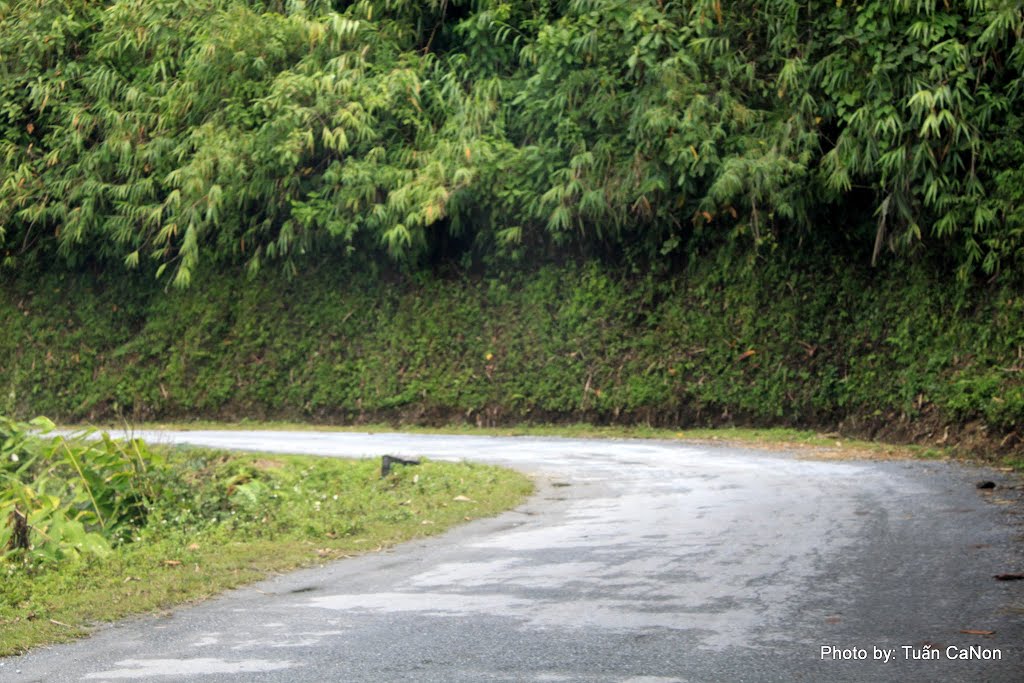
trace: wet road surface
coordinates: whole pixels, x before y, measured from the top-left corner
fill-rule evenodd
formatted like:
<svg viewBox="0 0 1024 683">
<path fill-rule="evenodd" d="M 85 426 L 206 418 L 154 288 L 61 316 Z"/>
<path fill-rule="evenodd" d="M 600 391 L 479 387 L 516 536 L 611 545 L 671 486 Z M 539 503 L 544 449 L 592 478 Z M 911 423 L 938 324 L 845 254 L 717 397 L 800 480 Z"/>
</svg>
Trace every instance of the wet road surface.
<svg viewBox="0 0 1024 683">
<path fill-rule="evenodd" d="M 198 432 L 136 434 L 147 439 L 254 450 L 338 456 L 411 455 L 490 462 L 520 468 L 538 481 L 538 493 L 518 510 L 384 552 L 281 576 L 167 616 L 132 619 L 78 642 L 0 660 L 0 681 L 603 681 L 629 683 L 780 681 L 1024 681 L 1024 582 L 999 582 L 992 575 L 1024 570 L 1020 505 L 998 504 L 1019 491 L 978 492 L 973 483 L 982 478 L 1013 485 L 1006 474 L 935 462 L 816 462 L 781 453 L 641 440 L 588 440 L 300 432 Z M 991 636 L 964 634 L 961 630 L 995 631 Z"/>
</svg>

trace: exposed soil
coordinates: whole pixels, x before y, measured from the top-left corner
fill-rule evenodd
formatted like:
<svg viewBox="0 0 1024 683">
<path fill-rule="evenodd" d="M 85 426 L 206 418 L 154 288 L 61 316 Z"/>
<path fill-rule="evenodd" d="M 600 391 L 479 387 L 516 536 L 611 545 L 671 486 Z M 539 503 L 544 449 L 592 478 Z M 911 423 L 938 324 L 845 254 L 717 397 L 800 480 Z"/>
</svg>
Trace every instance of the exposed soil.
<svg viewBox="0 0 1024 683">
<path fill-rule="evenodd" d="M 941 447 L 984 459 L 993 459 L 1000 456 L 1024 456 L 1024 440 L 1018 431 L 1003 432 L 992 429 L 982 421 L 976 420 L 963 424 L 951 423 L 945 420 L 937 410 L 925 408 L 920 415 L 910 419 L 904 415 L 895 415 L 866 419 L 854 416 L 846 418 L 837 425 L 837 431 L 848 436 L 890 443 Z"/>
</svg>

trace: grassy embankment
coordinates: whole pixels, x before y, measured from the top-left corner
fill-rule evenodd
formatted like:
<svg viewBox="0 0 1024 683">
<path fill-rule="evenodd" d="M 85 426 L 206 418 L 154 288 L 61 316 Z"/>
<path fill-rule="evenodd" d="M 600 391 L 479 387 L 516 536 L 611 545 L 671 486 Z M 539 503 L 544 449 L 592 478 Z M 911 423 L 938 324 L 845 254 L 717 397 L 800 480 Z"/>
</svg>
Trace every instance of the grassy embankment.
<svg viewBox="0 0 1024 683">
<path fill-rule="evenodd" d="M 46 414 L 65 422 L 112 420 L 268 419 L 331 424 L 477 425 L 558 424 L 637 425 L 682 430 L 711 427 L 783 427 L 958 450 L 989 459 L 1021 455 L 1024 439 L 1024 294 L 1012 287 L 958 286 L 930 272 L 924 264 L 869 270 L 821 259 L 802 261 L 777 257 L 766 263 L 733 263 L 721 255 L 696 262 L 686 272 L 660 278 L 628 274 L 598 265 L 568 265 L 482 277 L 382 276 L 354 273 L 335 262 L 310 263 L 299 278 L 267 273 L 252 281 L 240 272 L 207 274 L 189 291 L 164 290 L 142 275 L 49 272 L 5 282 L 0 297 L 0 410 L 20 416 Z"/>
<path fill-rule="evenodd" d="M 31 647 L 85 635 L 95 624 L 195 601 L 275 573 L 364 552 L 378 551 L 411 538 L 436 534 L 467 520 L 492 515 L 518 504 L 533 488 L 521 474 L 496 467 L 426 461 L 415 467 L 396 466 L 389 476 L 381 480 L 379 460 L 349 460 L 240 454 L 202 449 L 163 450 L 113 444 L 87 446 L 72 444 L 69 450 L 15 436 L 16 448 L 5 450 L 0 482 L 0 508 L 5 520 L 17 510 L 28 513 L 30 548 L 9 551 L 0 561 L 0 656 L 22 652 Z M 0 551 L 12 544 L 12 525 L 0 527 Z"/>
</svg>

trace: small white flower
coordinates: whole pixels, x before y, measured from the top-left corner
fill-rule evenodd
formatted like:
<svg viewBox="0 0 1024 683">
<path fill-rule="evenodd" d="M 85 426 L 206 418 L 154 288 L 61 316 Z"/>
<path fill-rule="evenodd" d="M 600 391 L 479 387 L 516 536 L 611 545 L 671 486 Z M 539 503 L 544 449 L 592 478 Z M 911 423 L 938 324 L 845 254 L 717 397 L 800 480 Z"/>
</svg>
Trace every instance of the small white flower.
<svg viewBox="0 0 1024 683">
<path fill-rule="evenodd" d="M 17 454 L 16 453 L 12 453 L 10 457 L 11 461 L 17 463 L 15 462 L 19 462 L 19 458 Z"/>
</svg>

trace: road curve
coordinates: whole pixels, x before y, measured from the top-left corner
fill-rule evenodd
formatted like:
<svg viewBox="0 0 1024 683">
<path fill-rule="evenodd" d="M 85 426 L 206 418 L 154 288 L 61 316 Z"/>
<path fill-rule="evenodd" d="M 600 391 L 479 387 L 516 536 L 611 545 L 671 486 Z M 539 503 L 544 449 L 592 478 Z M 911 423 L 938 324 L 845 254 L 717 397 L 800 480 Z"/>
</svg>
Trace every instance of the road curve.
<svg viewBox="0 0 1024 683">
<path fill-rule="evenodd" d="M 682 682 L 801 681 L 980 681 L 1018 683 L 1024 679 L 1024 582 L 995 581 L 995 574 L 1023 571 L 1019 505 L 1003 503 L 1019 492 L 1002 487 L 989 494 L 974 488 L 980 477 L 1012 485 L 1005 474 L 936 462 L 817 462 L 789 454 L 642 440 L 589 440 L 298 432 L 193 432 L 136 434 L 154 440 L 264 451 L 343 456 L 402 454 L 492 462 L 519 468 L 538 480 L 538 494 L 515 511 L 391 550 L 282 576 L 166 616 L 128 620 L 82 641 L 0 660 L 0 681 L 547 681 Z"/>
</svg>

